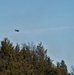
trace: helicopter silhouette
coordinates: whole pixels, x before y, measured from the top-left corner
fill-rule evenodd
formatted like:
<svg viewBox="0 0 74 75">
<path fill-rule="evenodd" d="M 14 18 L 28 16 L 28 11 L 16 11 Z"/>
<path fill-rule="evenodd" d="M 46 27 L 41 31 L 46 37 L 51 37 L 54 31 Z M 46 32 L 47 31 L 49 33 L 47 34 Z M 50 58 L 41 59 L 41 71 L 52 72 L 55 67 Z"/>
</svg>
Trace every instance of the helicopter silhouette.
<svg viewBox="0 0 74 75">
<path fill-rule="evenodd" d="M 19 32 L 19 30 L 17 29 L 15 29 L 15 32 Z"/>
</svg>

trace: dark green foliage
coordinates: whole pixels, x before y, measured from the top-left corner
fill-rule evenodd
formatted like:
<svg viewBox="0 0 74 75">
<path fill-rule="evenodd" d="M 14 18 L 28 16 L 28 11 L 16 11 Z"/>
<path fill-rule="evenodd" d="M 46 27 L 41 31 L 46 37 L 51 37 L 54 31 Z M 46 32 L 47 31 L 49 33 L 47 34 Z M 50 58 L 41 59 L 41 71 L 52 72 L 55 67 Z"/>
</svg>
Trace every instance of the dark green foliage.
<svg viewBox="0 0 74 75">
<path fill-rule="evenodd" d="M 49 59 L 51 58 L 47 56 L 47 49 L 46 51 L 42 45 L 42 43 L 40 43 L 36 46 L 32 44 L 24 44 L 21 49 L 20 46 L 18 44 L 14 47 L 12 43 L 11 44 L 9 40 L 5 38 L 1 43 L 0 54 L 0 75 L 68 75 L 67 67 L 64 61 L 62 59 L 62 61 L 57 63 L 57 65 L 55 65 L 53 64 L 51 59 Z"/>
</svg>

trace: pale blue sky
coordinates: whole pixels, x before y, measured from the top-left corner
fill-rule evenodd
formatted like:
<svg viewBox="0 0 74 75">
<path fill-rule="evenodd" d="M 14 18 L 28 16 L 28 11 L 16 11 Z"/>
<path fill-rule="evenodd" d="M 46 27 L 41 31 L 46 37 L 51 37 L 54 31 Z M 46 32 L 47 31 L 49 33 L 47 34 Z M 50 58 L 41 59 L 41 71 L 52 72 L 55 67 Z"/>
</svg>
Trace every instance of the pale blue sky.
<svg viewBox="0 0 74 75">
<path fill-rule="evenodd" d="M 31 42 L 32 41 L 37 44 L 40 42 L 42 42 L 46 49 L 48 49 L 48 54 L 54 61 L 54 62 L 62 60 L 62 59 L 65 60 L 65 61 L 69 69 L 70 67 L 70 66 L 74 64 L 74 33 L 74 0 L 0 0 L 0 32 L 1 36 L 0 37 L 0 41 L 4 39 L 2 38 L 8 37 L 11 42 L 16 43 L 18 42 L 19 44 L 27 42 Z M 14 30 L 15 29 L 19 29 L 20 31 L 19 33 L 15 33 Z"/>
</svg>

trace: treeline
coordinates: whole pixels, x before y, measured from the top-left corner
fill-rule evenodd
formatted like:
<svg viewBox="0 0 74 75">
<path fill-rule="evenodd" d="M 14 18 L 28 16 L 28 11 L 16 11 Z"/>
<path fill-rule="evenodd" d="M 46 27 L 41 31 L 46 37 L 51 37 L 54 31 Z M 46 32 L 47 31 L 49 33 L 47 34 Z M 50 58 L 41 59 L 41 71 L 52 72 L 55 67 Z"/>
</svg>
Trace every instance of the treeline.
<svg viewBox="0 0 74 75">
<path fill-rule="evenodd" d="M 55 65 L 51 62 L 54 62 L 49 58 L 51 57 L 47 56 L 47 50 L 45 49 L 44 48 L 42 44 L 42 43 L 37 44 L 39 45 L 29 44 L 23 44 L 21 48 L 20 47 L 18 44 L 16 46 L 12 46 L 14 45 L 6 38 L 2 41 L 1 40 L 0 53 L 0 75 L 70 75 L 70 73 L 68 73 L 67 67 L 64 61 L 65 60 L 61 60 L 61 62 L 57 62 L 57 64 Z"/>
</svg>

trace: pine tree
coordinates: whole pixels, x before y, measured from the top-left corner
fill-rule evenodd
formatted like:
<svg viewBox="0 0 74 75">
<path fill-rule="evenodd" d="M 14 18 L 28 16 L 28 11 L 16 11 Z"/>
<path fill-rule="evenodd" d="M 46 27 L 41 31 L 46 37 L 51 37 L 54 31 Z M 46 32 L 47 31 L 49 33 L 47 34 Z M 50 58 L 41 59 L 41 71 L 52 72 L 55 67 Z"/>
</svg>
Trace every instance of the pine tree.
<svg viewBox="0 0 74 75">
<path fill-rule="evenodd" d="M 37 46 L 28 44 L 24 44 L 21 49 L 20 46 L 18 44 L 14 47 L 12 43 L 6 38 L 1 42 L 0 51 L 0 75 L 69 75 L 68 70 L 67 72 L 67 67 L 63 59 L 62 61 L 57 63 L 57 65 L 54 65 L 52 62 L 52 61 L 48 55 L 47 57 L 47 50 L 45 49 L 44 48 L 42 44 L 43 43 L 39 43 Z"/>
</svg>

